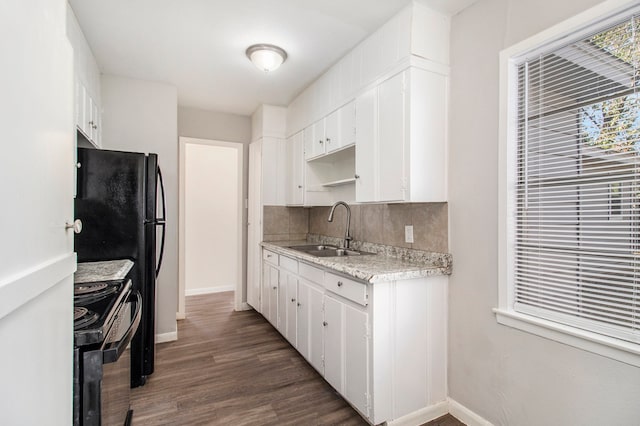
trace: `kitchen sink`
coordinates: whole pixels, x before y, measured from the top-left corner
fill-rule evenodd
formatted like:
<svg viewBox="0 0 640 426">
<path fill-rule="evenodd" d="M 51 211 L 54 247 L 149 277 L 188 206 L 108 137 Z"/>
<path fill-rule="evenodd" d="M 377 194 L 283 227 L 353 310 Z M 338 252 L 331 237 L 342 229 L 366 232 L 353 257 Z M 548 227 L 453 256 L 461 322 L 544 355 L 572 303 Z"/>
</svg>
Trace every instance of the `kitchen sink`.
<svg viewBox="0 0 640 426">
<path fill-rule="evenodd" d="M 304 245 L 300 246 L 291 246 L 287 248 L 303 252 L 312 256 L 319 257 L 333 257 L 350 256 L 371 255 L 375 253 L 372 253 L 349 249 L 345 249 L 339 248 L 335 246 L 325 245 Z"/>
</svg>

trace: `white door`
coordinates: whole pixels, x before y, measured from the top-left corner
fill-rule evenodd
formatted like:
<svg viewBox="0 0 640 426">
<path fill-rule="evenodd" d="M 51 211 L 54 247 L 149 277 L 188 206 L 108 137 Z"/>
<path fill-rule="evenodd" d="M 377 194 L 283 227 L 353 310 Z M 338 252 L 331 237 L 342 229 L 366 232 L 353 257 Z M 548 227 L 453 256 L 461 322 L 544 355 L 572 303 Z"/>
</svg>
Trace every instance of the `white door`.
<svg viewBox="0 0 640 426">
<path fill-rule="evenodd" d="M 344 381 L 345 385 L 344 394 L 349 401 L 353 405 L 361 412 L 368 416 L 369 415 L 367 402 L 369 370 L 368 343 L 367 330 L 368 314 L 363 311 L 347 305 L 345 305 L 344 318 L 345 330 L 344 349 Z"/>
<path fill-rule="evenodd" d="M 0 27 L 5 35 L 2 45 L 3 62 L 2 75 L 4 83 L 0 105 L 0 128 L 2 132 L 4 153 L 0 158 L 0 184 L 2 196 L 2 238 L 0 244 L 0 337 L 4 349 L 0 353 L 0 394 L 3 398 L 0 422 L 7 425 L 72 425 L 73 274 L 76 264 L 73 249 L 73 229 L 65 229 L 65 223 L 73 223 L 74 155 L 75 130 L 73 108 L 73 58 L 65 27 L 67 2 L 63 0 L 4 0 L 1 7 Z"/>
<path fill-rule="evenodd" d="M 376 201 L 376 181 L 377 145 L 376 141 L 377 135 L 377 89 L 374 88 L 360 95 L 356 100 L 356 157 L 355 161 L 356 187 L 356 202 L 363 202 Z"/>
<path fill-rule="evenodd" d="M 378 167 L 379 201 L 399 201 L 405 199 L 405 166 L 404 161 L 408 138 L 408 120 L 404 119 L 408 111 L 408 105 L 406 105 L 405 88 L 405 78 L 408 78 L 408 72 L 405 71 L 382 83 L 378 88 L 378 114 L 382 119 L 378 120 L 378 150 L 379 156 Z"/>
<path fill-rule="evenodd" d="M 262 239 L 262 231 L 261 222 L 262 218 L 261 191 L 261 141 L 250 143 L 249 152 L 248 213 L 247 248 L 247 303 L 259 312 L 264 313 L 261 307 L 261 271 L 262 259 L 260 243 Z"/>
<path fill-rule="evenodd" d="M 344 304 L 330 297 L 324 296 L 324 377 L 332 386 L 342 394 L 343 390 L 343 328 L 344 324 L 343 311 Z"/>
</svg>

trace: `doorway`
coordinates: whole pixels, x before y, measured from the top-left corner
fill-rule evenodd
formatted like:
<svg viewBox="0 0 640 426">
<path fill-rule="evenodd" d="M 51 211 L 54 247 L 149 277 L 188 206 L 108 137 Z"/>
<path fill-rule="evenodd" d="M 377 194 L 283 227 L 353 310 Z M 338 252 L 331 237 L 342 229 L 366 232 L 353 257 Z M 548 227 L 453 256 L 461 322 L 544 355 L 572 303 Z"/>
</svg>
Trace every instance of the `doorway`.
<svg viewBox="0 0 640 426">
<path fill-rule="evenodd" d="M 185 296 L 228 291 L 236 291 L 236 305 L 242 283 L 242 187 L 243 145 L 239 143 L 180 137 L 180 175 L 179 294 L 178 319 L 185 318 Z"/>
</svg>

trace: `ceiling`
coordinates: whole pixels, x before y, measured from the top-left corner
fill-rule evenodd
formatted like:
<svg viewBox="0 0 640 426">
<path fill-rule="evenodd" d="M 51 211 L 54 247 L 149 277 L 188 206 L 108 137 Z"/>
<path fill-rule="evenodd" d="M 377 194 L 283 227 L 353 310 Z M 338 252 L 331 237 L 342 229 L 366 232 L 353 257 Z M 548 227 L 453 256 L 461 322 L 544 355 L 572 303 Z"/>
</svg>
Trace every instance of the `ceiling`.
<svg viewBox="0 0 640 426">
<path fill-rule="evenodd" d="M 385 22 L 412 0 L 178 0 L 69 0 L 103 74 L 112 74 L 168 83 L 177 87 L 179 105 L 250 116 L 259 104 L 287 105 L 306 87 L 359 42 Z M 284 48 L 289 56 L 284 66 L 267 75 L 255 68 L 245 56 L 246 47 L 257 43 L 270 43 Z M 476 0 L 416 0 L 437 10 L 453 15 Z"/>
</svg>

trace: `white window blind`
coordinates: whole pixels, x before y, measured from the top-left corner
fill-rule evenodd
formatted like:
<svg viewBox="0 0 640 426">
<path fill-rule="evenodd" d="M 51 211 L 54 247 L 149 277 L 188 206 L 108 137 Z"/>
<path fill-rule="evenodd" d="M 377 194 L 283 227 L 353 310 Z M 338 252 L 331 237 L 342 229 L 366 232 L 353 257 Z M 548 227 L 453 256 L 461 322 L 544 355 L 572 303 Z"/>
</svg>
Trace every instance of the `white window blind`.
<svg viewBox="0 0 640 426">
<path fill-rule="evenodd" d="M 640 200 L 640 18 L 631 15 L 625 21 L 567 45 L 545 52 L 518 64 L 517 147 L 515 191 L 512 196 L 516 215 L 513 235 L 513 307 L 515 311 L 640 344 L 640 217 L 638 204 Z"/>
</svg>

